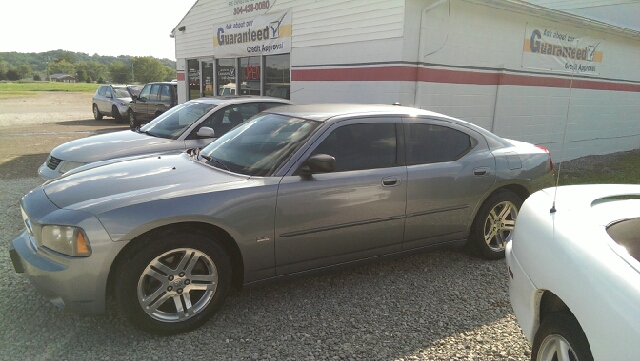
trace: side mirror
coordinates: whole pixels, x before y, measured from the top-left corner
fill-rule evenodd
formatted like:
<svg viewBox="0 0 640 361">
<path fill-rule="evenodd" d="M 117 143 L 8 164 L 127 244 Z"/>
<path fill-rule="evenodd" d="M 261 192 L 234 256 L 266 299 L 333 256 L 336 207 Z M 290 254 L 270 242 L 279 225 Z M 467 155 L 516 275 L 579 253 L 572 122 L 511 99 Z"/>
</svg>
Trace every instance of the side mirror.
<svg viewBox="0 0 640 361">
<path fill-rule="evenodd" d="M 138 96 L 137 95 L 133 95 L 131 96 L 132 100 L 132 101 L 136 101 L 138 98 Z"/>
<path fill-rule="evenodd" d="M 196 135 L 200 137 L 207 138 L 213 138 L 215 134 L 214 130 L 212 128 L 208 127 L 202 127 L 197 131 Z"/>
<path fill-rule="evenodd" d="M 308 158 L 305 165 L 299 169 L 301 175 L 310 175 L 316 173 L 328 173 L 334 171 L 336 167 L 336 163 L 335 158 L 329 155 L 325 154 L 318 154 Z"/>
</svg>

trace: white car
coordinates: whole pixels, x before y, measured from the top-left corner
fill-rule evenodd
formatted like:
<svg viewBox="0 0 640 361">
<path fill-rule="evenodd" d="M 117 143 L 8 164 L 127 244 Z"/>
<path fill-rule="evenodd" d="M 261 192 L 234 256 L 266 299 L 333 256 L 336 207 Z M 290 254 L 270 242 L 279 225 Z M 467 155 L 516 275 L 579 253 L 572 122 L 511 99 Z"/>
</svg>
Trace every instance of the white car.
<svg viewBox="0 0 640 361">
<path fill-rule="evenodd" d="M 506 246 L 506 257 L 510 281 L 509 287 L 511 304 L 525 335 L 532 344 L 532 360 L 598 360 L 607 361 L 640 360 L 640 237 L 640 185 L 582 185 L 543 189 L 533 194 L 524 202 L 518 217 L 512 239 Z"/>
</svg>

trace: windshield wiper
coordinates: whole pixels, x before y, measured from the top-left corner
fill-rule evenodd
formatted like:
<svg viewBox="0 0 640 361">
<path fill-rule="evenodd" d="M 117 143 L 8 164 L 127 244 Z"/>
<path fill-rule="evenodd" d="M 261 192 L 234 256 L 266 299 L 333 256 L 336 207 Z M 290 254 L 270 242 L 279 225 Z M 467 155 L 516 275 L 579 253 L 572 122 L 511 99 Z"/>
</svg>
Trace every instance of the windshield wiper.
<svg viewBox="0 0 640 361">
<path fill-rule="evenodd" d="M 219 168 L 224 169 L 228 171 L 230 171 L 230 169 L 221 161 L 215 158 L 201 154 L 199 154 L 199 156 L 211 163 L 213 163 L 213 165 Z"/>
</svg>

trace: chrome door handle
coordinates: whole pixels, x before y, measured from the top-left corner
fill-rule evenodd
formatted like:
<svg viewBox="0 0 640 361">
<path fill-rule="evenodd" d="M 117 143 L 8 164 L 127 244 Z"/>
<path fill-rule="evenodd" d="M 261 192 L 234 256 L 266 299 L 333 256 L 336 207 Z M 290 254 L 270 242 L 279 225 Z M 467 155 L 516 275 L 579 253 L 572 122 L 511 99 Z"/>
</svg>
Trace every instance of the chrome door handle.
<svg viewBox="0 0 640 361">
<path fill-rule="evenodd" d="M 382 185 L 386 187 L 399 185 L 398 184 L 400 183 L 400 180 L 395 177 L 387 177 L 382 180 Z"/>
<path fill-rule="evenodd" d="M 489 168 L 487 167 L 476 167 L 478 168 L 474 168 L 473 173 L 476 176 L 484 176 L 488 174 L 489 172 Z"/>
</svg>

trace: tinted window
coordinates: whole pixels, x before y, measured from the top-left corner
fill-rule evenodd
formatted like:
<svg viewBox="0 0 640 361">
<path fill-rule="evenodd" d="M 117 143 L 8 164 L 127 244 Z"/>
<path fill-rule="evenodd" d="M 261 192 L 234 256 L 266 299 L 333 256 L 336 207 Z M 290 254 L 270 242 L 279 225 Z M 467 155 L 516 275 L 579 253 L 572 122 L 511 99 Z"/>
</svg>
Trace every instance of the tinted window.
<svg viewBox="0 0 640 361">
<path fill-rule="evenodd" d="M 215 133 L 215 137 L 219 137 L 225 134 L 236 126 L 246 121 L 259 112 L 259 103 L 247 103 L 249 104 L 233 105 L 217 111 L 205 121 L 201 123 L 200 127 L 204 126 L 211 127 Z"/>
<path fill-rule="evenodd" d="M 150 94 L 148 98 L 150 100 L 158 100 L 158 95 L 161 85 L 157 84 L 155 84 L 151 86 Z"/>
<path fill-rule="evenodd" d="M 457 160 L 467 153 L 476 142 L 470 136 L 464 133 L 448 127 L 429 124 L 424 124 L 414 123 L 408 125 L 410 134 L 410 141 L 408 155 L 408 161 L 409 165 L 443 162 Z"/>
<path fill-rule="evenodd" d="M 149 98 L 150 90 L 150 85 L 146 85 L 142 90 L 140 93 L 140 98 L 148 99 Z"/>
<path fill-rule="evenodd" d="M 327 154 L 333 156 L 336 160 L 336 167 L 335 171 L 344 171 L 392 167 L 397 165 L 396 127 L 394 123 L 377 123 L 375 124 L 356 124 L 346 125 L 333 130 L 331 134 L 316 148 L 313 154 Z"/>
<path fill-rule="evenodd" d="M 165 101 L 170 102 L 171 100 L 170 85 L 163 85 L 161 89 L 160 98 L 161 101 Z"/>
</svg>

